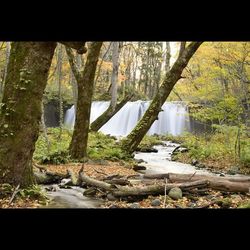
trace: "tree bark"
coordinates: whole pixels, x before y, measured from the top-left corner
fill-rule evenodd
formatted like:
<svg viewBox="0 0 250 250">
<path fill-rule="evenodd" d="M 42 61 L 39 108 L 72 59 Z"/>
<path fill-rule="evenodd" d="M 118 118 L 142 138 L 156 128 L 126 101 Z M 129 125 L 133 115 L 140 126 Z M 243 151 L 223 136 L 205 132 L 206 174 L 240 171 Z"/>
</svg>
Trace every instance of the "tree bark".
<svg viewBox="0 0 250 250">
<path fill-rule="evenodd" d="M 103 42 L 93 42 L 90 46 L 86 62 L 84 68 L 83 72 L 78 69 L 75 62 L 73 54 L 70 49 L 66 49 L 71 67 L 76 79 L 78 86 L 78 97 L 77 104 L 76 117 L 72 139 L 69 148 L 70 154 L 72 158 L 80 160 L 87 157 L 87 146 L 89 127 L 90 114 L 91 106 L 93 91 L 94 79 L 95 73 L 100 51 Z"/>
<path fill-rule="evenodd" d="M 97 132 L 101 127 L 105 124 L 121 109 L 133 96 L 133 94 L 129 95 L 127 95 L 120 103 L 115 106 L 115 110 L 112 110 L 112 106 L 110 105 L 107 110 L 94 121 L 91 123 L 90 130 L 93 131 Z"/>
<path fill-rule="evenodd" d="M 6 78 L 4 94 L 1 107 L 0 128 L 0 183 L 7 183 L 24 187 L 34 184 L 34 179 L 32 165 L 32 158 L 39 132 L 39 123 L 41 119 L 41 106 L 43 94 L 47 81 L 48 73 L 56 45 L 56 42 L 13 42 L 11 49 Z"/>
<path fill-rule="evenodd" d="M 130 153 L 134 152 L 141 141 L 154 122 L 158 118 L 158 114 L 163 110 L 161 108 L 164 103 L 169 95 L 173 88 L 176 83 L 181 77 L 182 72 L 187 65 L 189 61 L 193 55 L 202 43 L 203 42 L 192 42 L 184 51 L 176 61 L 171 69 L 167 72 L 164 80 L 158 91 L 144 115 L 137 125 L 127 137 L 122 141 L 122 145 L 123 149 Z"/>
</svg>

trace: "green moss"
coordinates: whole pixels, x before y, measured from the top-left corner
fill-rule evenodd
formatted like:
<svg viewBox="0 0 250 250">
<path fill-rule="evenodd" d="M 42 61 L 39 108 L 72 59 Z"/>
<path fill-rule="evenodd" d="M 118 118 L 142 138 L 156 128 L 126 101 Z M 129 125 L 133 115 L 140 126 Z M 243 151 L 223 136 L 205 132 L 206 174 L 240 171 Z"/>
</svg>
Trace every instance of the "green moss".
<svg viewBox="0 0 250 250">
<path fill-rule="evenodd" d="M 72 137 L 72 132 L 68 130 L 64 129 L 61 136 L 61 140 L 58 140 L 59 128 L 48 128 L 48 135 L 50 143 L 50 150 L 48 153 L 48 148 L 43 134 L 40 135 L 36 143 L 36 149 L 34 153 L 34 159 L 42 163 L 52 163 L 54 164 L 65 163 L 73 161 L 70 157 L 68 152 L 68 148 Z M 115 137 L 105 135 L 99 132 L 93 132 L 89 133 L 87 153 L 90 160 L 96 161 L 100 160 L 123 161 L 128 161 L 132 160 L 132 156 L 122 150 L 117 142 L 116 143 Z"/>
</svg>

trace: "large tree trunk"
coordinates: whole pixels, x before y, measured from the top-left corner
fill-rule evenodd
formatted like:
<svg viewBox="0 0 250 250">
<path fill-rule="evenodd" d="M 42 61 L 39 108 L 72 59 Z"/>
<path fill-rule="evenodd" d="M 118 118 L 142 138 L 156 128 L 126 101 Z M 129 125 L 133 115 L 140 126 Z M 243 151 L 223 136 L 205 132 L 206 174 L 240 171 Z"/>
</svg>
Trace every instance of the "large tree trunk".
<svg viewBox="0 0 250 250">
<path fill-rule="evenodd" d="M 34 184 L 34 178 L 32 166 L 32 158 L 39 132 L 39 124 L 41 117 L 41 109 L 43 93 L 47 82 L 48 74 L 54 52 L 56 46 L 56 42 L 13 42 L 11 48 L 10 56 L 7 71 L 4 94 L 1 106 L 0 127 L 0 183 L 7 183 L 24 187 Z M 73 44 L 80 50 L 84 43 L 78 42 Z"/>
<path fill-rule="evenodd" d="M 75 62 L 73 54 L 70 49 L 67 49 L 67 52 L 72 70 L 75 76 L 78 86 L 78 97 L 77 104 L 76 117 L 72 139 L 69 148 L 70 153 L 71 157 L 79 160 L 84 159 L 87 155 L 87 147 L 88 135 L 90 122 L 90 114 L 91 106 L 93 91 L 94 80 L 96 68 L 102 44 L 102 42 L 92 42 L 90 46 L 85 66 L 83 72 L 78 69 Z"/>
<path fill-rule="evenodd" d="M 10 56 L 5 85 L 5 89 L 1 107 L 0 130 L 0 183 L 9 183 L 15 185 L 28 186 L 34 183 L 32 164 L 32 158 L 39 132 L 39 124 L 41 117 L 41 106 L 43 94 L 47 81 L 48 73 L 56 45 L 56 42 L 13 42 L 11 48 Z"/>
<path fill-rule="evenodd" d="M 158 91 L 144 115 L 137 125 L 132 131 L 122 142 L 122 146 L 124 150 L 131 153 L 135 151 L 138 145 L 141 141 L 154 122 L 158 118 L 158 114 L 163 110 L 161 108 L 164 103 L 169 95 L 174 86 L 181 77 L 182 72 L 187 65 L 190 59 L 202 43 L 203 42 L 192 42 L 181 54 L 176 61 L 171 69 L 167 72 L 164 80 Z"/>
<path fill-rule="evenodd" d="M 90 130 L 93 131 L 97 131 L 105 124 L 121 109 L 133 96 L 133 94 L 129 95 L 127 95 L 120 103 L 115 106 L 115 110 L 112 109 L 112 107 L 111 103 L 107 110 L 94 121 L 91 123 Z"/>
</svg>

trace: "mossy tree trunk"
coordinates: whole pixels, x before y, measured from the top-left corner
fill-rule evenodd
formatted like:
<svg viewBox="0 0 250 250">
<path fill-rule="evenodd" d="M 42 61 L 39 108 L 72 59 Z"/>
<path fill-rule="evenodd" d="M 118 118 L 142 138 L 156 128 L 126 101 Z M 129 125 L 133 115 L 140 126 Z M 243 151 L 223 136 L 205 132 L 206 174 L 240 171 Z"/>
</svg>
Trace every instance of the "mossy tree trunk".
<svg viewBox="0 0 250 250">
<path fill-rule="evenodd" d="M 182 72 L 187 65 L 189 61 L 193 55 L 202 43 L 203 42 L 191 42 L 188 47 L 187 47 L 180 53 L 178 58 L 171 69 L 167 72 L 164 79 L 162 84 L 144 115 L 132 131 L 126 138 L 121 141 L 123 149 L 130 153 L 134 152 L 141 141 L 154 122 L 154 121 L 158 119 L 158 115 L 162 110 L 161 108 L 177 82 L 181 77 Z"/>
<path fill-rule="evenodd" d="M 85 65 L 83 71 L 80 71 L 76 64 L 74 55 L 70 49 L 66 49 L 71 67 L 78 85 L 78 97 L 77 104 L 76 117 L 72 139 L 69 148 L 70 154 L 72 158 L 80 160 L 87 157 L 87 146 L 88 136 L 90 121 L 90 114 L 93 91 L 95 73 L 98 60 L 102 44 L 102 42 L 92 42 L 90 46 Z"/>
<path fill-rule="evenodd" d="M 13 42 L 11 48 L 10 57 L 6 77 L 4 94 L 1 106 L 0 129 L 0 183 L 9 183 L 15 185 L 28 186 L 34 183 L 32 167 L 32 158 L 39 132 L 39 124 L 41 117 L 41 105 L 43 94 L 47 81 L 48 74 L 54 52 L 56 46 L 56 42 Z"/>
<path fill-rule="evenodd" d="M 56 45 L 56 42 L 12 42 L 11 49 L 6 78 L 3 99 L 0 108 L 0 183 L 7 183 L 24 187 L 34 184 L 34 178 L 32 164 L 32 158 L 35 147 L 35 143 L 39 134 L 39 125 L 41 118 L 41 109 L 43 94 L 47 82 L 48 74 Z M 82 52 L 85 42 L 74 42 L 73 45 L 78 47 L 76 48 Z M 68 41 L 67 45 L 72 44 Z"/>
</svg>

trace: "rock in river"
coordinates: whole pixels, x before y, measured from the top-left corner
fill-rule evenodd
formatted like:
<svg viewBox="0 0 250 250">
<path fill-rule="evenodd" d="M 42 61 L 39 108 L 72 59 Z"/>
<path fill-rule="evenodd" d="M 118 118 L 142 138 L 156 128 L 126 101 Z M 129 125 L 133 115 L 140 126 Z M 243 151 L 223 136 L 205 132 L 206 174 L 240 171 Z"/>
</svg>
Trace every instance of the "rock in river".
<svg viewBox="0 0 250 250">
<path fill-rule="evenodd" d="M 175 187 L 171 189 L 170 190 L 168 194 L 168 196 L 175 200 L 181 199 L 182 197 L 182 190 L 180 188 L 176 187 Z"/>
</svg>

